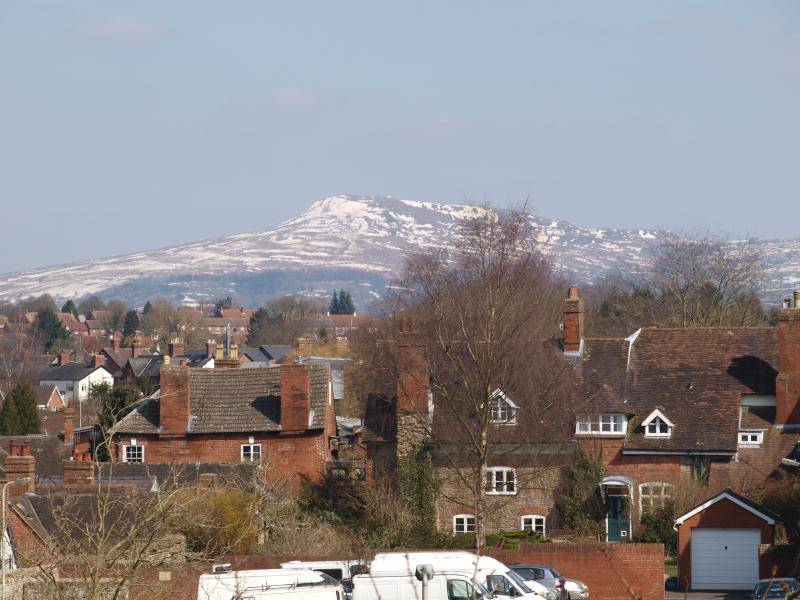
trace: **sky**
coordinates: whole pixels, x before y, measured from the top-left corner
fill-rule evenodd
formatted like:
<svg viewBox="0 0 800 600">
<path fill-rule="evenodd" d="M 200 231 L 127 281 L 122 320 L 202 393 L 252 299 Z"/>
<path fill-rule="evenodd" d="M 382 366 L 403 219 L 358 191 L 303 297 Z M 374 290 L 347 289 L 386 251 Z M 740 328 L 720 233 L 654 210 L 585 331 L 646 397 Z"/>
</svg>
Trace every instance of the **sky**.
<svg viewBox="0 0 800 600">
<path fill-rule="evenodd" d="M 527 198 L 538 213 L 587 226 L 708 230 L 731 236 L 800 237 L 800 1 L 676 1 L 585 2 L 485 1 L 220 1 L 8 0 L 0 4 L 0 272 L 131 252 L 269 227 L 304 210 L 317 199 L 342 193 L 378 195 L 452 203 L 517 204 Z"/>
</svg>

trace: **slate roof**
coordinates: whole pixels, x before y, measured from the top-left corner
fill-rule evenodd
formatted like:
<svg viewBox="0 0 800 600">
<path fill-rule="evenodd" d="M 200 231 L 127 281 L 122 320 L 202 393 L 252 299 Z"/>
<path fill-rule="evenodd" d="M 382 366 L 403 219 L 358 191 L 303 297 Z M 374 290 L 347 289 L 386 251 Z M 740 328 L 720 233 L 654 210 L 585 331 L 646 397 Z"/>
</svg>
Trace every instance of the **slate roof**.
<svg viewBox="0 0 800 600">
<path fill-rule="evenodd" d="M 45 380 L 52 381 L 78 381 L 83 379 L 88 376 L 100 367 L 85 366 L 84 364 L 76 363 L 68 363 L 68 364 L 57 366 L 46 365 L 36 370 L 36 379 L 39 381 Z"/>
<path fill-rule="evenodd" d="M 189 384 L 191 423 L 189 429 L 191 433 L 277 432 L 281 430 L 280 387 L 280 367 L 258 369 L 189 369 Z M 324 429 L 328 407 L 328 384 L 331 369 L 326 365 L 311 365 L 310 370 L 310 384 L 311 406 L 309 430 Z M 159 430 L 159 400 L 157 392 L 115 426 L 114 433 L 157 434 Z"/>
<path fill-rule="evenodd" d="M 158 377 L 160 373 L 160 369 L 163 362 L 163 357 L 159 355 L 132 357 L 127 361 L 131 368 L 132 373 L 136 377 L 140 377 L 144 375 L 154 378 Z"/>
</svg>

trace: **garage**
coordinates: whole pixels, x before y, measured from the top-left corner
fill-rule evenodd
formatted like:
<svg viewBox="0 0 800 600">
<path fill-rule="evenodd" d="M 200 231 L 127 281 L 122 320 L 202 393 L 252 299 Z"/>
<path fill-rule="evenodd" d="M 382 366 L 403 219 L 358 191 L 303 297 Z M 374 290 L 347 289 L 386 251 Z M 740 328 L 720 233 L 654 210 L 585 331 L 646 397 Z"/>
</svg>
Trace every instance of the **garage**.
<svg viewBox="0 0 800 600">
<path fill-rule="evenodd" d="M 729 529 L 695 528 L 691 535 L 691 570 L 692 576 L 691 589 L 713 590 L 752 589 L 759 578 L 758 567 L 759 546 L 761 539 L 761 530 L 753 528 L 749 529 Z"/>
<path fill-rule="evenodd" d="M 679 584 L 682 591 L 746 590 L 751 589 L 758 580 L 766 575 L 760 572 L 760 546 L 774 543 L 774 531 L 777 517 L 756 503 L 730 490 L 726 489 L 676 519 L 675 528 L 678 533 L 678 552 Z"/>
</svg>

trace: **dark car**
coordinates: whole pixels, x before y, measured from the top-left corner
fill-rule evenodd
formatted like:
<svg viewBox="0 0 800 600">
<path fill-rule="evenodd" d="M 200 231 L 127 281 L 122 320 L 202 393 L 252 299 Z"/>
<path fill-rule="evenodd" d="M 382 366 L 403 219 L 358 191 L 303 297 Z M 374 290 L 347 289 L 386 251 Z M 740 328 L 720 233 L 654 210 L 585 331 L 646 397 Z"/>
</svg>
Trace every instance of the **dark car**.
<svg viewBox="0 0 800 600">
<path fill-rule="evenodd" d="M 753 600 L 776 599 L 785 599 L 791 594 L 797 598 L 797 592 L 800 591 L 800 584 L 795 578 L 777 578 L 775 579 L 764 579 L 759 581 L 755 586 L 752 593 L 746 597 Z"/>
</svg>

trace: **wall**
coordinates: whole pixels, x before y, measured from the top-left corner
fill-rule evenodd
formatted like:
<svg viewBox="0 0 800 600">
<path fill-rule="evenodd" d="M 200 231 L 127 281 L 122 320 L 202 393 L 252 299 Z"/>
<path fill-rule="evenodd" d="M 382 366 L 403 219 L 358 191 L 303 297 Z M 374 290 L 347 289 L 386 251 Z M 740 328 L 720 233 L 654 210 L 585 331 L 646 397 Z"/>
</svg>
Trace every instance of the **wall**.
<svg viewBox="0 0 800 600">
<path fill-rule="evenodd" d="M 546 516 L 546 528 L 561 528 L 556 509 L 556 495 L 561 483 L 561 468 L 544 466 L 539 468 L 516 468 L 518 491 L 516 495 L 486 495 L 486 528 L 488 532 L 504 530 L 521 530 L 521 516 L 532 514 Z M 474 512 L 471 492 L 461 477 L 468 479 L 474 477 L 472 470 L 462 470 L 460 477 L 455 469 L 439 466 L 438 471 L 442 484 L 442 491 L 437 508 L 438 527 L 443 531 L 451 532 L 453 527 L 453 516 L 459 514 L 470 514 Z M 463 499 L 464 504 L 451 500 L 455 498 Z"/>
<path fill-rule="evenodd" d="M 664 586 L 663 547 L 659 544 L 626 544 L 612 545 L 598 544 L 582 545 L 560 544 L 534 544 L 514 551 L 489 549 L 487 553 L 508 564 L 516 562 L 537 562 L 549 564 L 567 576 L 580 579 L 590 587 L 590 597 L 594 600 L 627 599 L 664 600 Z M 199 575 L 210 570 L 209 565 L 192 564 L 170 571 L 162 570 L 162 578 L 169 577 L 173 585 L 171 589 L 171 600 L 186 600 L 195 598 Z M 292 560 L 321 560 L 340 559 L 348 557 L 306 557 L 254 556 L 226 557 L 218 562 L 230 562 L 235 570 L 252 569 L 279 568 L 280 564 Z M 130 599 L 143 600 L 149 597 L 147 587 L 132 591 Z M 158 572 L 152 569 L 144 579 L 156 582 L 158 578 Z"/>
<path fill-rule="evenodd" d="M 209 462 L 214 463 L 238 463 L 241 459 L 241 445 L 249 443 L 250 434 L 242 434 L 198 434 L 185 438 L 162 439 L 157 437 L 140 435 L 128 435 L 115 437 L 117 460 L 121 461 L 123 444 L 127 446 L 132 438 L 145 447 L 145 464 Z M 304 475 L 314 480 L 318 479 L 324 473 L 324 465 L 328 455 L 328 441 L 323 431 L 294 435 L 253 433 L 254 443 L 262 445 L 262 459 L 268 461 L 276 474 Z"/>
<path fill-rule="evenodd" d="M 683 590 L 691 584 L 691 530 L 695 528 L 757 528 L 761 530 L 761 544 L 772 544 L 774 540 L 774 526 L 769 524 L 759 517 L 727 499 L 722 499 L 707 509 L 688 519 L 681 524 L 678 531 L 679 584 Z M 761 572 L 760 577 L 768 576 Z"/>
<path fill-rule="evenodd" d="M 664 550 L 662 544 L 525 544 L 516 550 L 486 549 L 488 554 L 507 564 L 522 563 L 540 563 L 552 566 L 564 576 L 581 580 L 589 587 L 590 598 L 594 600 L 629 598 L 640 598 L 644 600 L 660 600 L 664 598 Z"/>
</svg>

